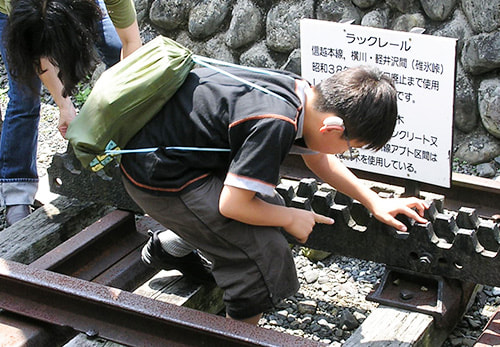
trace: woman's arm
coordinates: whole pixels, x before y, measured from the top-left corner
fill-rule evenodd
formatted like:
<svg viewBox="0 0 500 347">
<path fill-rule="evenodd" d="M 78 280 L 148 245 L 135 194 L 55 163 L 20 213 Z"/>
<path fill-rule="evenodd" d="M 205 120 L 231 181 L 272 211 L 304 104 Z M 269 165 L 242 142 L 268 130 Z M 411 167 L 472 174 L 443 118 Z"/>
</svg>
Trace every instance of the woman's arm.
<svg viewBox="0 0 500 347">
<path fill-rule="evenodd" d="M 57 77 L 58 70 L 47 58 L 42 58 L 40 61 L 43 73 L 38 76 L 52 96 L 59 109 L 59 121 L 58 128 L 62 136 L 65 137 L 66 132 L 69 125 L 76 115 L 76 111 L 70 97 L 63 97 L 62 93 L 63 87 L 61 80 Z"/>
<path fill-rule="evenodd" d="M 141 46 L 142 44 L 138 25 L 137 20 L 133 20 L 135 21 L 129 26 L 125 28 L 115 28 L 118 34 L 122 43 L 122 55 L 121 59 L 125 58 Z"/>
</svg>

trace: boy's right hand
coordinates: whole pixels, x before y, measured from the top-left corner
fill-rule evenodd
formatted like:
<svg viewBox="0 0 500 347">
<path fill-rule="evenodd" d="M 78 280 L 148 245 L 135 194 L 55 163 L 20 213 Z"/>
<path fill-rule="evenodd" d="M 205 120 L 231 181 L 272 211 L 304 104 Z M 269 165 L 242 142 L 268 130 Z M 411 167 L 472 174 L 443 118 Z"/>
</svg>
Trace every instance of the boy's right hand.
<svg viewBox="0 0 500 347">
<path fill-rule="evenodd" d="M 299 243 L 305 243 L 313 229 L 313 228 L 316 223 L 331 224 L 335 223 L 333 219 L 316 213 L 312 211 L 305 210 L 294 208 L 289 208 L 292 217 L 292 221 L 287 225 L 283 227 L 287 233 L 291 235 L 296 238 Z"/>
</svg>

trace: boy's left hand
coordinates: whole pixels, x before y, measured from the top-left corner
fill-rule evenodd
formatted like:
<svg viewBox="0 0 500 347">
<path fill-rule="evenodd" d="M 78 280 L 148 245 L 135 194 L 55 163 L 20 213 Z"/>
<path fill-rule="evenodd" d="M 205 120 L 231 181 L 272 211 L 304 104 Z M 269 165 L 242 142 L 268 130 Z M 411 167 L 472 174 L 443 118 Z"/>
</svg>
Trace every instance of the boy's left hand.
<svg viewBox="0 0 500 347">
<path fill-rule="evenodd" d="M 419 223 L 427 223 L 427 220 L 423 216 L 425 210 L 429 207 L 425 201 L 414 197 L 410 197 L 408 198 L 394 198 L 388 199 L 380 198 L 374 206 L 372 212 L 375 218 L 382 222 L 391 226 L 401 231 L 406 232 L 407 230 L 406 226 L 395 218 L 396 215 L 403 214 L 413 219 Z"/>
</svg>

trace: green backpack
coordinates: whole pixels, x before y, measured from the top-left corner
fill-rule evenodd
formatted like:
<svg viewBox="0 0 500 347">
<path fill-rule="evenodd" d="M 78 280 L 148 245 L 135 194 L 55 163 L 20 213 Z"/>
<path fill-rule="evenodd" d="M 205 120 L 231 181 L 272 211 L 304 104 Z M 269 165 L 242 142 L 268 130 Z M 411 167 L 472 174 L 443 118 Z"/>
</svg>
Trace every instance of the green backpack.
<svg viewBox="0 0 500 347">
<path fill-rule="evenodd" d="M 89 168 L 93 171 L 98 171 L 112 161 L 115 157 L 104 153 L 110 150 L 120 150 L 161 108 L 178 89 L 183 83 L 194 64 L 191 51 L 172 40 L 162 36 L 158 36 L 106 71 L 100 77 L 78 115 L 69 125 L 66 136 L 73 148 L 76 156 L 85 168 Z"/>
</svg>

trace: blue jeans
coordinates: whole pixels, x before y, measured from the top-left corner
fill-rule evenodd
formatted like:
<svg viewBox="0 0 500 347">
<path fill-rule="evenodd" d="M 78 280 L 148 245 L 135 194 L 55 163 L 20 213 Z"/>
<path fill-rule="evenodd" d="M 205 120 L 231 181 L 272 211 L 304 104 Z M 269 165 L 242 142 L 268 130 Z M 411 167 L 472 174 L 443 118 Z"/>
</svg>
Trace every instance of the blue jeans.
<svg viewBox="0 0 500 347">
<path fill-rule="evenodd" d="M 109 68 L 120 60 L 120 57 L 122 45 L 121 41 L 109 16 L 105 7 L 104 0 L 97 0 L 97 1 L 101 8 L 103 13 L 103 17 L 100 23 L 100 34 L 101 38 L 99 42 L 96 43 L 96 47 L 100 56 L 102 60 L 105 64 L 107 68 Z"/>
<path fill-rule="evenodd" d="M 8 74 L 9 88 L 8 94 L 9 100 L 4 118 L 0 141 L 0 205 L 33 204 L 38 186 L 37 161 L 37 151 L 38 129 L 40 110 L 40 93 L 35 93 L 29 88 L 15 82 L 9 72 L 3 34 L 8 19 L 7 15 L 0 13 L 0 51 Z M 120 60 L 121 42 L 107 13 L 103 0 L 97 0 L 105 15 L 100 22 L 101 32 L 101 40 L 96 45 L 103 62 L 109 67 Z M 36 90 L 40 90 L 41 82 L 37 76 L 33 76 Z"/>
</svg>

